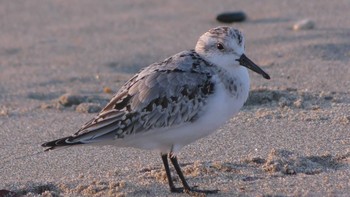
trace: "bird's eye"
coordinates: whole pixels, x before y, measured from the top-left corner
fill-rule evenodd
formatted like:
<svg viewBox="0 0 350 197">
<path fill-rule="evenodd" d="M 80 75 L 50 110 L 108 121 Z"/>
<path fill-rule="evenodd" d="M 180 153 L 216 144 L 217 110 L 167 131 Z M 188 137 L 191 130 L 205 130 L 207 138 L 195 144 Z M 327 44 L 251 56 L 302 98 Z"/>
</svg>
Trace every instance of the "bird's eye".
<svg viewBox="0 0 350 197">
<path fill-rule="evenodd" d="M 216 49 L 222 50 L 220 51 L 224 50 L 224 48 L 223 44 L 219 43 L 218 42 L 216 46 L 218 48 Z"/>
</svg>

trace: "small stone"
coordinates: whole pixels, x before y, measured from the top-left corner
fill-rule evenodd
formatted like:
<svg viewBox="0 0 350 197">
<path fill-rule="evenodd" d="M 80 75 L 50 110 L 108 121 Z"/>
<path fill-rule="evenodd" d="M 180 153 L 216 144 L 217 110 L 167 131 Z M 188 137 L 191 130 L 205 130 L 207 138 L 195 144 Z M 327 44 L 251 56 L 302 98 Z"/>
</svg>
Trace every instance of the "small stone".
<svg viewBox="0 0 350 197">
<path fill-rule="evenodd" d="M 111 94 L 112 92 L 111 88 L 107 87 L 104 87 L 103 90 L 104 94 L 105 93 Z"/>
<path fill-rule="evenodd" d="M 306 30 L 313 29 L 315 26 L 315 22 L 311 20 L 307 19 L 303 19 L 305 20 L 301 20 L 297 22 L 293 25 L 293 30 L 297 31 L 300 30 Z"/>
<path fill-rule="evenodd" d="M 102 110 L 100 109 L 102 109 L 100 105 L 95 103 L 83 103 L 79 104 L 76 108 L 77 113 L 78 112 L 85 113 L 96 113 L 100 111 Z"/>
<path fill-rule="evenodd" d="M 246 16 L 244 12 L 242 11 L 239 11 L 235 12 L 226 12 L 219 14 L 216 18 L 217 21 L 225 23 L 241 22 L 244 21 L 246 18 Z"/>
<path fill-rule="evenodd" d="M 62 105 L 68 107 L 73 105 L 77 105 L 85 101 L 87 99 L 84 96 L 71 94 L 67 93 L 63 95 L 59 97 L 59 98 L 58 102 Z"/>
</svg>

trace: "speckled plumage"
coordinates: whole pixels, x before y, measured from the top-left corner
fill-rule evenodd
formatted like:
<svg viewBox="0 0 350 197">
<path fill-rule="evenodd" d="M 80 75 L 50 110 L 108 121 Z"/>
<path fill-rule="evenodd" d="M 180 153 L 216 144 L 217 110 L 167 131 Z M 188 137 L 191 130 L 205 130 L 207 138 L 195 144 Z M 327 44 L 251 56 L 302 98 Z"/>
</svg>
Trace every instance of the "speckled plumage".
<svg viewBox="0 0 350 197">
<path fill-rule="evenodd" d="M 168 127 L 186 122 L 190 122 L 195 121 L 200 114 L 208 96 L 213 93 L 214 85 L 211 79 L 214 67 L 201 58 L 192 50 L 181 52 L 159 63 L 155 63 L 144 69 L 125 83 L 109 103 L 95 119 L 82 127 L 74 136 L 81 136 L 91 132 L 91 126 L 95 127 L 100 124 L 107 125 L 114 124 L 113 130 L 109 131 L 114 133 L 116 138 L 123 138 L 129 135 L 134 135 L 140 132 L 146 132 L 151 129 L 157 128 Z M 105 121 L 106 114 L 113 112 L 118 115 L 113 122 Z M 94 141 L 100 140 L 94 134 Z"/>
</svg>

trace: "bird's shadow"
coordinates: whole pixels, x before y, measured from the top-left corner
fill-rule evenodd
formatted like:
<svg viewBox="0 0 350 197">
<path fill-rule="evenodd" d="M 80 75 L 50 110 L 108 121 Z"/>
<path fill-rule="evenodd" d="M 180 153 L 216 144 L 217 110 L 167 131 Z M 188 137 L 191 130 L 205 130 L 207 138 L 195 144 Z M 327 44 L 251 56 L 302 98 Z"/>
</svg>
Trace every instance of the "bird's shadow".
<svg viewBox="0 0 350 197">
<path fill-rule="evenodd" d="M 32 196 L 41 195 L 45 195 L 46 192 L 51 192 L 58 193 L 62 192 L 59 188 L 58 186 L 53 183 L 43 183 L 29 182 L 31 183 L 27 183 L 25 186 L 21 186 L 19 189 L 11 190 L 13 191 L 2 189 L 0 188 L 2 192 L 4 192 L 5 195 L 3 196 L 28 196 L 26 195 Z M 1 194 L 0 192 L 0 196 L 2 196 Z"/>
<path fill-rule="evenodd" d="M 191 162 L 180 164 L 184 174 L 189 180 L 194 179 L 190 182 L 196 182 L 196 180 L 205 179 L 213 179 L 217 178 L 222 179 L 227 179 L 241 181 L 245 182 L 284 176 L 294 176 L 299 174 L 314 175 L 336 171 L 336 170 L 347 169 L 350 167 L 349 158 L 350 160 L 350 151 L 342 155 L 321 155 L 301 156 L 296 153 L 286 150 L 280 150 L 272 149 L 266 158 L 256 157 L 245 158 L 238 162 L 204 161 L 206 162 L 201 161 Z M 162 166 L 153 166 L 155 167 L 142 168 L 139 172 L 144 179 L 154 179 L 159 182 L 163 183 L 167 183 L 165 171 Z M 172 181 L 180 181 L 175 175 Z M 175 173 L 174 169 L 171 173 Z"/>
</svg>

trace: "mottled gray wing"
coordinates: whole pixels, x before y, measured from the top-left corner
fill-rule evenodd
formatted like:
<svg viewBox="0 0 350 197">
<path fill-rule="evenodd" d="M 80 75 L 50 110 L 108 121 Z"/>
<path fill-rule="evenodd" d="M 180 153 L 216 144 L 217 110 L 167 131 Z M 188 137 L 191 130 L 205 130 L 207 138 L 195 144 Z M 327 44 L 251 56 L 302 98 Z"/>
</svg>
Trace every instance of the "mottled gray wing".
<svg viewBox="0 0 350 197">
<path fill-rule="evenodd" d="M 211 65 L 202 59 L 193 51 L 184 51 L 161 62 L 153 64 L 143 70 L 132 78 L 123 86 L 106 107 L 102 110 L 98 116 L 83 126 L 70 140 L 72 142 L 81 142 L 86 143 L 98 141 L 114 136 L 120 138 L 140 132 L 146 132 L 151 129 L 155 128 L 170 127 L 188 122 L 195 121 L 206 103 L 208 96 L 213 93 L 214 86 L 212 79 Z"/>
</svg>

